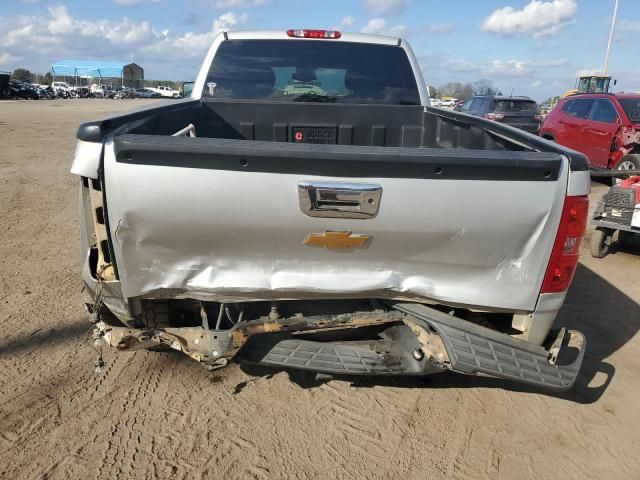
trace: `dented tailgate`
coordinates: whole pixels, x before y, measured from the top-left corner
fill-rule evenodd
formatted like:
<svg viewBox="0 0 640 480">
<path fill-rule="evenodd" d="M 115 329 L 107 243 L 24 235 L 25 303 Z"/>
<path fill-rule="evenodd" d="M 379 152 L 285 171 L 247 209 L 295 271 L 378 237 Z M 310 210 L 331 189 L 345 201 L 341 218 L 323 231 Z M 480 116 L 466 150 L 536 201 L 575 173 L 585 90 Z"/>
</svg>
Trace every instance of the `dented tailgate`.
<svg viewBox="0 0 640 480">
<path fill-rule="evenodd" d="M 104 160 L 105 182 L 110 231 L 124 296 L 182 296 L 207 300 L 313 298 L 360 296 L 431 299 L 451 304 L 515 311 L 533 311 L 553 244 L 566 191 L 568 168 L 567 159 L 555 153 L 294 144 L 222 139 L 125 135 L 107 140 Z"/>
</svg>

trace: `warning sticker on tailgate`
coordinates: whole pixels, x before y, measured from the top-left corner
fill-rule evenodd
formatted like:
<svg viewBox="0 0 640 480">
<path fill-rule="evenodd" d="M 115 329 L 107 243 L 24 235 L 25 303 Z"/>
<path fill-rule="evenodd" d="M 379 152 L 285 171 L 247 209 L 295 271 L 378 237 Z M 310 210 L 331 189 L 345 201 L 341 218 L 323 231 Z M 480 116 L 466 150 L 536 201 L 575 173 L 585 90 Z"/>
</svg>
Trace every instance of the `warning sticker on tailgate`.
<svg viewBox="0 0 640 480">
<path fill-rule="evenodd" d="M 328 144 L 336 144 L 337 142 L 336 127 L 328 127 L 306 126 L 304 127 L 292 127 L 292 142 L 297 143 Z"/>
</svg>

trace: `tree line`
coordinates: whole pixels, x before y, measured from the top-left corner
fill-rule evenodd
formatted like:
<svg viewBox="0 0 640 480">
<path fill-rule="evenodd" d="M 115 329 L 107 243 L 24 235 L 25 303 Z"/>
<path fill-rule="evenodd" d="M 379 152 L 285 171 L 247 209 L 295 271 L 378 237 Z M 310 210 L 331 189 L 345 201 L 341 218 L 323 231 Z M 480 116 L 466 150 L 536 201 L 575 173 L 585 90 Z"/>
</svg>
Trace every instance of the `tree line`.
<svg viewBox="0 0 640 480">
<path fill-rule="evenodd" d="M 451 97 L 463 100 L 466 100 L 475 95 L 502 95 L 502 93 L 498 87 L 490 80 L 484 79 L 480 79 L 471 83 L 450 82 L 438 87 L 428 86 L 430 98 L 436 98 Z"/>
<path fill-rule="evenodd" d="M 29 70 L 22 68 L 16 68 L 11 74 L 10 78 L 13 80 L 22 81 L 26 81 L 31 83 L 44 84 L 50 84 L 54 80 L 52 75 L 49 71 L 45 75 L 30 72 Z"/>
</svg>

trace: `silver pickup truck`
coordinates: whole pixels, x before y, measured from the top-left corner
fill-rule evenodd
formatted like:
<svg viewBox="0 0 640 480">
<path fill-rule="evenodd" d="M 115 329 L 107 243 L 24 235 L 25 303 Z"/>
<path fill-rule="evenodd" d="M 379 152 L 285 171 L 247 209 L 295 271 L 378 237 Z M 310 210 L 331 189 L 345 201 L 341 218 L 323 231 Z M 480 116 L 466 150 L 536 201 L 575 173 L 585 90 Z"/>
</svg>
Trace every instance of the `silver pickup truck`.
<svg viewBox="0 0 640 480">
<path fill-rule="evenodd" d="M 418 63 L 409 45 L 400 38 L 319 30 L 224 32 L 214 40 L 195 83 L 192 97 L 80 125 L 72 173 L 80 177 L 82 279 L 93 299 L 87 304 L 97 340 L 122 350 L 171 348 L 185 353 L 210 369 L 225 367 L 230 361 L 313 371 L 333 375 L 423 375 L 447 371 L 498 377 L 562 391 L 574 385 L 586 347 L 582 333 L 552 327 L 576 268 L 587 218 L 590 181 L 586 157 L 540 138 L 490 120 L 431 107 Z"/>
</svg>

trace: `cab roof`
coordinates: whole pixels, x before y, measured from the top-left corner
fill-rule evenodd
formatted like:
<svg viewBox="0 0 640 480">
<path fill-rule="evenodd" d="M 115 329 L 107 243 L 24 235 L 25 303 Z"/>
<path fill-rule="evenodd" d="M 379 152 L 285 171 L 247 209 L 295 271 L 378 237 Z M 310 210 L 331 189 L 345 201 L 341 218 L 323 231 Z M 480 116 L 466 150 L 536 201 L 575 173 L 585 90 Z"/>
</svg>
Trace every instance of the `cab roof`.
<svg viewBox="0 0 640 480">
<path fill-rule="evenodd" d="M 562 99 L 568 99 L 577 97 L 588 98 L 612 97 L 624 99 L 625 98 L 640 98 L 640 93 L 626 93 L 622 92 L 618 93 L 606 92 L 594 92 L 590 93 L 578 93 L 572 94 Z"/>
<path fill-rule="evenodd" d="M 240 30 L 226 32 L 226 38 L 230 40 L 279 40 L 302 41 L 308 41 L 312 40 L 330 42 L 341 42 L 364 43 L 386 45 L 394 45 L 398 46 L 403 42 L 401 38 L 392 36 L 345 32 L 340 31 L 341 35 L 340 39 L 320 39 L 291 37 L 287 34 L 287 30 Z"/>
</svg>

